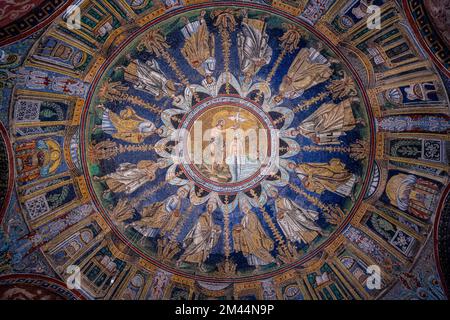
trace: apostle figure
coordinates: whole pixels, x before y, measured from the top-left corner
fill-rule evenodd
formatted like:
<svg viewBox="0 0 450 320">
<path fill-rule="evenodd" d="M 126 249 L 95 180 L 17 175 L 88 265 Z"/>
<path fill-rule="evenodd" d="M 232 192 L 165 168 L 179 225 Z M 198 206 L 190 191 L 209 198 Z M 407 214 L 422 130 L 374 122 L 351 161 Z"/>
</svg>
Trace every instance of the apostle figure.
<svg viewBox="0 0 450 320">
<path fill-rule="evenodd" d="M 119 193 L 123 192 L 126 194 L 131 194 L 143 185 L 155 179 L 156 171 L 160 168 L 162 168 L 166 165 L 164 161 L 157 162 L 146 160 L 138 161 L 138 164 L 124 163 L 120 164 L 116 171 L 101 177 L 94 177 L 94 181 L 102 181 L 106 183 L 110 191 L 114 193 Z"/>
<path fill-rule="evenodd" d="M 106 108 L 102 104 L 97 107 L 103 110 L 102 120 L 102 124 L 94 127 L 93 131 L 100 129 L 107 134 L 111 135 L 113 138 L 136 144 L 143 143 L 146 138 L 156 133 L 162 133 L 162 130 L 156 128 L 154 123 L 141 117 L 130 107 L 128 107 L 117 114 Z"/>
<path fill-rule="evenodd" d="M 269 193 L 275 200 L 275 209 L 277 221 L 287 239 L 293 243 L 297 242 L 302 243 L 309 244 L 321 234 L 321 228 L 314 222 L 318 220 L 319 215 L 317 211 L 304 209 L 291 200 L 279 196 L 278 191 L 274 189 Z"/>
<path fill-rule="evenodd" d="M 284 97 L 290 99 L 294 99 L 300 96 L 308 89 L 318 84 L 325 82 L 332 76 L 333 72 L 330 62 L 317 50 L 313 48 L 308 48 L 310 49 L 302 48 L 291 65 L 287 73 L 283 78 L 279 91 L 279 94 L 276 100 L 280 100 Z"/>
<path fill-rule="evenodd" d="M 256 75 L 263 66 L 269 63 L 272 57 L 272 50 L 269 46 L 268 43 L 269 38 L 266 32 L 266 24 L 264 21 L 257 19 L 251 19 L 245 16 L 242 23 L 242 30 L 238 34 L 238 49 L 241 72 L 244 76 L 244 82 L 247 83 L 251 82 L 252 77 Z"/>
<path fill-rule="evenodd" d="M 184 252 L 179 259 L 179 263 L 184 262 L 198 264 L 201 268 L 203 264 L 209 256 L 213 248 L 214 248 L 218 241 L 221 230 L 220 226 L 214 223 L 212 214 L 216 208 L 216 203 L 210 201 L 207 205 L 207 210 L 199 218 L 196 224 L 191 229 L 186 236 L 183 242 Z"/>
<path fill-rule="evenodd" d="M 128 199 L 124 198 L 120 198 L 117 202 L 115 206 L 111 207 L 111 210 L 110 215 L 113 220 L 119 224 L 120 224 L 127 220 L 132 218 L 134 214 L 135 210 L 130 204 Z"/>
<path fill-rule="evenodd" d="M 232 234 L 233 234 L 234 250 L 237 252 L 241 252 L 247 259 L 248 264 L 254 266 L 258 269 L 262 266 L 272 263 L 277 263 L 269 251 L 274 250 L 274 243 L 268 236 L 262 226 L 257 216 L 251 210 L 248 204 L 243 204 L 241 209 L 244 214 L 244 216 L 240 224 L 234 226 Z"/>
<path fill-rule="evenodd" d="M 346 132 L 353 130 L 357 124 L 364 124 L 363 119 L 355 119 L 351 105 L 353 101 L 358 101 L 358 98 L 352 98 L 341 102 L 337 105 L 331 102 L 323 105 L 303 121 L 293 133 L 296 134 L 300 134 L 309 138 L 316 143 L 320 145 L 327 144 L 339 144 L 339 137 L 346 135 Z"/>
<path fill-rule="evenodd" d="M 168 9 L 176 6 L 180 4 L 179 0 L 163 0 L 163 4 L 164 3 L 166 8 L 168 8 Z"/>
<path fill-rule="evenodd" d="M 161 70 L 156 60 L 154 59 L 149 60 L 144 63 L 136 59 L 131 61 L 129 65 L 124 70 L 124 79 L 132 83 L 135 89 L 144 91 L 154 96 L 158 100 L 164 97 L 174 98 L 176 91 L 175 83 L 167 78 L 165 74 Z"/>
<path fill-rule="evenodd" d="M 344 197 L 350 196 L 353 198 L 352 192 L 355 185 L 358 180 L 356 176 L 348 171 L 340 159 L 333 159 L 328 163 L 304 163 L 300 164 L 290 163 L 289 168 L 294 170 L 307 190 L 321 194 L 326 190 Z"/>
<path fill-rule="evenodd" d="M 215 40 L 214 35 L 209 33 L 206 22 L 204 18 L 206 12 L 202 11 L 198 21 L 191 22 L 186 18 L 186 25 L 181 30 L 186 40 L 181 52 L 192 68 L 196 69 L 206 79 L 209 84 L 213 82 L 212 75 L 215 69 L 216 64 L 215 53 Z"/>
<path fill-rule="evenodd" d="M 188 187 L 183 187 L 178 190 L 176 194 L 169 197 L 163 202 L 157 202 L 143 209 L 142 218 L 138 221 L 131 223 L 130 226 L 146 237 L 154 237 L 158 234 L 165 235 L 173 231 L 181 217 L 181 212 L 182 200 L 188 196 Z"/>
</svg>

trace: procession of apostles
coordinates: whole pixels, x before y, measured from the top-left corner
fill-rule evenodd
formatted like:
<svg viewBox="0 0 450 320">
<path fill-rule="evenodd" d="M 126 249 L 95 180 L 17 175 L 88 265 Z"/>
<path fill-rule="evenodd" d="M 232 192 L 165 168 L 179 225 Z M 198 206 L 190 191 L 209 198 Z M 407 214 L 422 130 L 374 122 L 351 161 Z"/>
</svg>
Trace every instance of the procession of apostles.
<svg viewBox="0 0 450 320">
<path fill-rule="evenodd" d="M 17 12 L 17 20 L 3 19 L 0 25 L 0 299 L 62 299 L 189 300 L 193 299 L 298 300 L 446 299 L 450 270 L 448 230 L 450 226 L 448 145 L 450 128 L 449 99 L 449 38 L 445 23 L 449 1 L 320 0 L 227 1 L 183 0 L 80 0 L 63 2 L 48 0 L 30 10 L 12 4 L 6 10 Z M 79 272 L 81 284 L 74 287 L 68 284 L 74 272 Z M 373 286 L 373 269 L 382 273 L 381 281 Z"/>
</svg>

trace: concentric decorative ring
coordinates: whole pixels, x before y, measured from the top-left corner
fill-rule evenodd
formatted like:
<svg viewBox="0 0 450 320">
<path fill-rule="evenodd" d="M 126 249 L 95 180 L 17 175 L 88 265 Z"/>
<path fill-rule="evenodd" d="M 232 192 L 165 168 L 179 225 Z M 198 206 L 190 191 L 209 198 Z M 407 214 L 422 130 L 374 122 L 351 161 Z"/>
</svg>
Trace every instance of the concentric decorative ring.
<svg viewBox="0 0 450 320">
<path fill-rule="evenodd" d="M 223 95 L 207 100 L 194 107 L 192 112 L 187 114 L 180 128 L 183 131 L 190 134 L 184 136 L 182 143 L 183 147 L 181 156 L 183 168 L 185 172 L 190 178 L 207 191 L 213 191 L 222 194 L 235 194 L 240 191 L 249 190 L 260 182 L 271 172 L 270 165 L 276 163 L 278 154 L 277 150 L 278 140 L 277 131 L 270 118 L 261 108 L 251 101 L 238 97 Z M 200 127 L 207 124 L 202 121 L 205 113 L 219 109 L 222 111 L 227 108 L 234 109 L 234 113 L 238 114 L 242 111 L 250 114 L 255 118 L 251 120 L 259 123 L 261 127 L 259 131 L 254 131 L 255 135 L 248 138 L 257 138 L 249 143 L 258 143 L 259 134 L 262 134 L 264 139 L 264 150 L 259 150 L 258 155 L 264 154 L 263 165 L 258 159 L 258 165 L 250 169 L 253 171 L 246 175 L 244 179 L 237 179 L 233 182 L 222 182 L 214 181 L 200 173 L 193 157 L 195 146 L 188 146 L 194 144 L 195 136 L 195 127 L 197 123 L 202 123 L 199 128 L 202 135 L 200 138 L 203 142 L 203 129 Z M 226 158 L 223 163 L 226 164 Z M 248 163 L 241 166 L 249 165 Z M 249 144 L 245 147 L 249 148 Z"/>
<path fill-rule="evenodd" d="M 372 168 L 367 157 L 373 157 L 373 152 L 363 146 L 370 139 L 371 117 L 366 113 L 368 101 L 364 93 L 359 91 L 360 80 L 349 80 L 354 73 L 341 54 L 328 43 L 318 47 L 331 46 L 322 54 L 310 45 L 323 39 L 309 27 L 300 32 L 307 35 L 292 53 L 277 52 L 278 58 L 285 58 L 292 65 L 289 70 L 281 68 L 275 57 L 252 76 L 243 72 L 236 52 L 236 60 L 222 58 L 240 49 L 221 45 L 221 58 L 216 60 L 213 73 L 205 72 L 206 65 L 191 64 L 198 74 L 186 74 L 185 55 L 175 58 L 174 51 L 183 49 L 187 42 L 178 41 L 160 52 L 153 49 L 159 46 L 160 30 L 178 18 L 176 10 L 170 18 L 146 31 L 115 53 L 96 84 L 95 94 L 90 98 L 92 118 L 86 128 L 87 144 L 93 157 L 86 162 L 96 202 L 118 236 L 137 253 L 165 270 L 208 281 L 222 281 L 223 274 L 229 274 L 226 279 L 233 282 L 266 277 L 286 270 L 306 261 L 332 240 L 332 233 L 343 229 L 355 211 L 367 186 L 369 177 L 364 174 Z M 213 179 L 191 160 L 186 136 L 207 113 L 229 108 L 249 113 L 260 126 L 267 131 L 268 155 L 266 175 L 259 168 L 240 179 L 227 177 L 229 181 Z M 237 247 L 237 232 L 253 214 L 257 217 L 256 228 L 272 244 L 265 261 L 255 259 Z M 314 224 L 322 231 L 303 239 L 287 234 L 277 213 L 284 206 L 315 212 Z M 200 261 L 193 258 L 184 244 L 203 218 L 207 217 L 219 236 L 210 240 L 213 245 Z M 324 80 L 306 85 L 305 89 L 292 91 L 292 66 L 301 56 L 324 65 Z M 314 170 L 315 165 L 325 167 L 337 167 L 345 177 L 342 183 L 320 189 L 306 180 L 302 170 Z M 321 114 L 335 115 L 341 112 L 346 114 L 331 137 L 316 131 L 305 133 L 306 122 Z M 133 172 L 138 174 L 140 183 L 120 182 L 115 178 Z M 288 72 L 276 86 L 269 86 L 270 78 L 279 69 Z M 214 15 L 198 10 L 200 25 L 213 23 Z M 120 128 L 114 124 L 113 117 L 122 125 L 128 119 L 135 119 L 136 130 Z M 157 74 L 162 86 L 153 88 L 143 74 Z M 345 89 L 339 93 L 314 91 L 325 86 Z M 172 28 L 164 38 L 177 40 L 179 29 Z M 349 215 L 336 224 L 330 224 L 330 215 Z M 265 32 L 282 32 L 270 26 L 271 18 L 266 18 Z M 125 95 L 114 89 L 120 82 L 128 88 Z M 238 38 L 243 31 L 235 30 L 227 36 Z M 220 32 L 215 41 L 229 41 Z M 299 30 L 305 26 L 286 19 Z M 347 162 L 357 169 L 353 172 L 347 169 Z M 337 84 L 345 79 L 347 87 Z M 293 26 L 285 32 L 297 32 Z M 336 69 L 335 76 L 326 70 Z M 276 199 L 287 199 L 285 205 Z M 274 14 L 273 19 L 285 19 Z M 342 213 L 334 212 L 337 206 Z M 230 71 L 220 71 L 220 66 Z"/>
</svg>

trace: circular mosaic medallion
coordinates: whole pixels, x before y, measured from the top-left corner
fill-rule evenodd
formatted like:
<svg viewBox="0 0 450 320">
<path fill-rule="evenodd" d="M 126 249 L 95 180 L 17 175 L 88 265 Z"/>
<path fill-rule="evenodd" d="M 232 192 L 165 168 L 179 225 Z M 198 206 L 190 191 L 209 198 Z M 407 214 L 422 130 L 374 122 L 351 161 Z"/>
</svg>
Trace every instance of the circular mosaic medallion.
<svg viewBox="0 0 450 320">
<path fill-rule="evenodd" d="M 319 34 L 300 23 L 266 11 L 218 8 L 188 11 L 168 17 L 155 24 L 143 27 L 112 55 L 94 81 L 89 97 L 90 106 L 83 118 L 83 163 L 90 190 L 98 207 L 116 234 L 135 252 L 165 270 L 206 281 L 240 281 L 251 278 L 265 277 L 302 264 L 330 242 L 334 233 L 343 229 L 358 206 L 367 186 L 373 155 L 370 132 L 372 125 L 365 96 L 344 57 Z"/>
<path fill-rule="evenodd" d="M 276 162 L 278 154 L 270 151 L 277 149 L 271 147 L 271 143 L 276 143 L 276 131 L 269 116 L 252 102 L 236 97 L 221 96 L 209 100 L 194 108 L 193 112 L 189 113 L 181 126 L 182 139 L 181 146 L 181 161 L 185 172 L 190 178 L 207 191 L 213 191 L 223 194 L 235 194 L 240 191 L 250 189 L 263 179 L 270 170 L 267 164 Z"/>
</svg>

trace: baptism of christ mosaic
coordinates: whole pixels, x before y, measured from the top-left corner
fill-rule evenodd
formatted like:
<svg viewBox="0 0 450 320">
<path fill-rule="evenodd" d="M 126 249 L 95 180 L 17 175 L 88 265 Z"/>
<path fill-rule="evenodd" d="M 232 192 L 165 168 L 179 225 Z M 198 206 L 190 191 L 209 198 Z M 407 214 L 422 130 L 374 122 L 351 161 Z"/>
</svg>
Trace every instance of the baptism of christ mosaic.
<svg viewBox="0 0 450 320">
<path fill-rule="evenodd" d="M 234 272 L 234 279 L 271 272 L 309 258 L 308 253 L 324 243 L 341 224 L 332 219 L 336 215 L 351 215 L 366 180 L 370 153 L 370 128 L 366 105 L 346 63 L 316 35 L 287 19 L 255 10 L 207 9 L 173 17 L 147 29 L 118 53 L 97 81 L 84 131 L 86 155 L 84 159 L 97 200 L 117 233 L 139 253 L 154 260 L 164 251 L 163 263 L 169 268 L 202 277 L 220 277 L 225 272 Z"/>
</svg>

